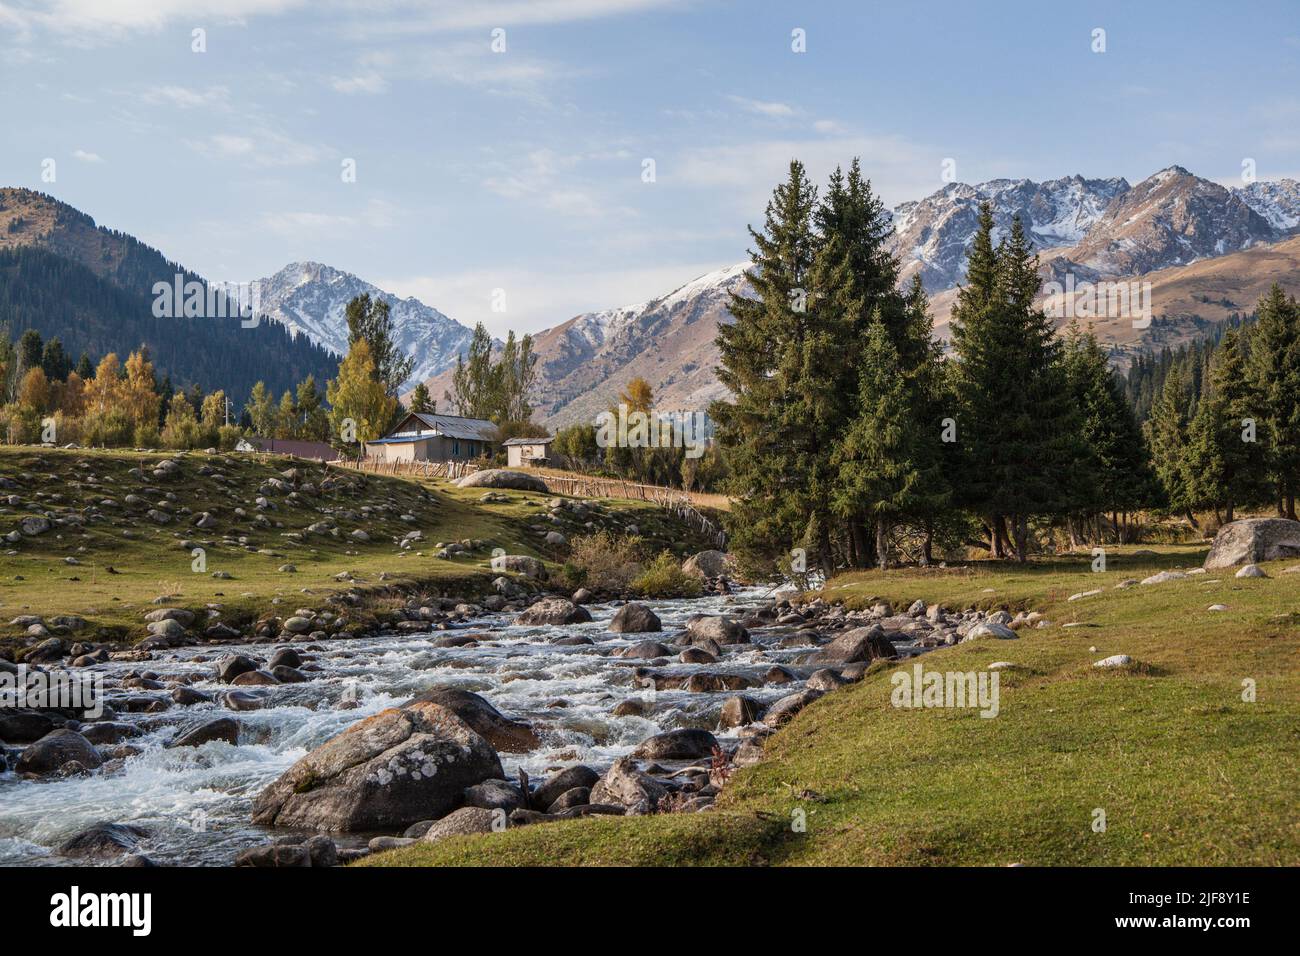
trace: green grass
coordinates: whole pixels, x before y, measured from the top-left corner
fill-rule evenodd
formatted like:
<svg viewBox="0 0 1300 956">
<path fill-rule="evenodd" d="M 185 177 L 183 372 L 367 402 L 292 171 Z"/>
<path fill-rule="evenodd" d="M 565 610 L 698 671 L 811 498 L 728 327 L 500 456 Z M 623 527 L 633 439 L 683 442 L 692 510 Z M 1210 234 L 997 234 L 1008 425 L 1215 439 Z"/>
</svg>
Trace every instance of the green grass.
<svg viewBox="0 0 1300 956">
<path fill-rule="evenodd" d="M 483 593 L 494 576 L 489 564 L 492 548 L 540 557 L 556 568 L 564 555 L 531 529 L 551 495 L 504 490 L 507 503 L 480 504 L 485 489 L 461 489 L 448 482 L 377 476 L 336 468 L 330 472 L 361 484 L 357 490 L 293 505 L 280 495 L 267 496 L 278 508 L 265 513 L 283 526 L 260 530 L 250 524 L 260 484 L 296 466 L 318 488 L 327 471 L 322 466 L 280 457 L 187 454 L 179 479 L 153 479 L 151 467 L 168 454 L 0 446 L 0 474 L 18 485 L 0 493 L 0 534 L 17 528 L 22 517 L 50 510 L 57 514 L 79 513 L 107 496 L 123 504 L 126 494 L 141 494 L 151 505 L 165 493 L 175 494 L 174 509 L 212 510 L 219 524 L 212 530 L 194 529 L 184 515 L 161 527 L 143 517 L 143 509 L 103 509 L 109 521 L 61 528 L 11 544 L 0 540 L 0 643 L 17 641 L 23 631 L 6 623 L 18 615 L 78 614 L 92 623 L 94 639 L 132 640 L 145 636 L 143 614 L 153 600 L 166 595 L 168 604 L 200 610 L 208 603 L 221 603 L 225 622 L 239 624 L 270 610 L 276 597 L 289 608 L 322 605 L 329 595 L 345 588 L 376 592 L 432 587 L 469 596 Z M 668 514 L 647 503 L 607 501 L 616 523 L 637 523 L 650 539 L 680 548 L 695 545 L 692 534 Z M 355 512 L 352 518 L 336 515 L 342 538 L 311 534 L 299 542 L 285 536 L 325 517 L 320 506 Z M 437 542 L 482 539 L 483 549 L 445 561 L 434 557 Z M 206 572 L 193 571 L 191 551 L 180 546 L 183 539 L 206 542 Z M 266 555 L 221 542 L 227 533 L 243 534 Z M 395 540 L 417 528 L 424 540 L 403 552 Z M 361 507 L 392 503 L 394 514 L 362 516 Z M 346 537 L 356 527 L 365 527 L 373 539 L 363 544 Z M 225 485 L 199 472 L 207 465 L 229 477 Z M 339 583 L 334 576 L 350 571 L 358 583 Z M 277 571 L 284 563 L 296 566 L 296 574 Z M 399 520 L 400 512 L 415 516 L 414 524 Z M 228 571 L 230 579 L 212 578 L 213 571 Z M 144 466 L 144 482 L 129 471 Z M 141 492 L 142 484 L 158 489 L 159 495 Z M 14 506 L 4 503 L 11 494 L 21 499 Z"/>
<path fill-rule="evenodd" d="M 977 641 L 936 651 L 920 659 L 928 670 L 973 670 L 1002 659 L 1020 666 L 1001 673 L 1000 714 L 987 720 L 973 710 L 899 710 L 890 705 L 891 677 L 899 665 L 880 665 L 857 685 L 835 691 L 806 709 L 769 742 L 765 762 L 737 772 L 712 812 L 630 819 L 606 818 L 540 825 L 392 851 L 361 862 L 367 865 L 595 865 L 774 864 L 815 865 L 1283 865 L 1300 863 L 1300 817 L 1295 794 L 1300 772 L 1300 577 L 1279 573 L 1287 562 L 1269 564 L 1270 580 L 1235 580 L 1231 570 L 1158 585 L 1114 591 L 1114 584 L 1164 569 L 1200 565 L 1205 549 L 1171 546 L 1154 556 L 1134 557 L 1131 549 L 1109 549 L 1106 573 L 1091 573 L 1089 556 L 1015 566 L 977 562 L 970 569 L 851 574 L 830 582 L 826 593 L 858 606 L 882 598 L 902 607 L 917 597 L 954 606 L 1002 606 L 1043 610 L 1054 626 L 1022 632 L 1016 641 Z M 1122 671 L 1097 671 L 1094 660 L 1119 653 L 1131 654 L 1138 666 Z M 1104 594 L 1068 603 L 1069 594 L 1104 587 Z M 1241 700 L 1246 678 L 1256 683 L 1257 701 Z M 1097 808 L 1106 813 L 1105 832 L 1092 830 Z M 807 822 L 803 833 L 791 826 L 798 810 Z M 1211 603 L 1228 604 L 1228 612 L 1207 612 Z M 1097 626 L 1062 628 L 1068 620 Z"/>
</svg>

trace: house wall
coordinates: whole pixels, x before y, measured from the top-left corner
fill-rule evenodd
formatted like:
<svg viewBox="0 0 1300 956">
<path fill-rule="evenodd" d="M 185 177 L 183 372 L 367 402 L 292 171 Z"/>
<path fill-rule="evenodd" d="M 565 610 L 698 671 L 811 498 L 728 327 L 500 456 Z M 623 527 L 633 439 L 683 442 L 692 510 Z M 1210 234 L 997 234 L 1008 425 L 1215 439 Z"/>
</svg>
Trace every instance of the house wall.
<svg viewBox="0 0 1300 956">
<path fill-rule="evenodd" d="M 507 446 L 507 455 L 508 465 L 514 467 L 521 467 L 529 465 L 535 460 L 547 457 L 547 446 L 543 443 L 536 444 Z"/>
</svg>

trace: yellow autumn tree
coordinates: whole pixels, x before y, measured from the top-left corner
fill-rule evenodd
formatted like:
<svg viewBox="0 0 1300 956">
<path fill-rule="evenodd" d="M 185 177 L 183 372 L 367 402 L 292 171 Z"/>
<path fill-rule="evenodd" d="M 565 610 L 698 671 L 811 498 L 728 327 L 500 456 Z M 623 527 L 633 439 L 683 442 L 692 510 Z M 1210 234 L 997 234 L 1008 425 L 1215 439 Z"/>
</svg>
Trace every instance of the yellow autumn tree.
<svg viewBox="0 0 1300 956">
<path fill-rule="evenodd" d="M 329 415 L 332 442 L 342 445 L 350 444 L 349 437 L 356 441 L 370 441 L 382 436 L 394 417 L 397 407 L 397 399 L 389 395 L 384 384 L 375 374 L 375 363 L 369 346 L 365 339 L 358 339 L 351 346 L 347 355 L 340 364 L 338 377 L 327 384 L 327 397 L 331 407 Z"/>
<path fill-rule="evenodd" d="M 157 426 L 161 400 L 156 391 L 156 381 L 153 367 L 144 348 L 131 353 L 125 365 L 126 378 L 123 396 L 123 402 L 126 412 L 136 426 Z"/>
<path fill-rule="evenodd" d="M 98 364 L 95 375 L 84 387 L 84 400 L 87 413 L 103 416 L 119 409 L 122 399 L 123 385 L 121 377 L 121 363 L 116 353 L 110 351 Z"/>
</svg>

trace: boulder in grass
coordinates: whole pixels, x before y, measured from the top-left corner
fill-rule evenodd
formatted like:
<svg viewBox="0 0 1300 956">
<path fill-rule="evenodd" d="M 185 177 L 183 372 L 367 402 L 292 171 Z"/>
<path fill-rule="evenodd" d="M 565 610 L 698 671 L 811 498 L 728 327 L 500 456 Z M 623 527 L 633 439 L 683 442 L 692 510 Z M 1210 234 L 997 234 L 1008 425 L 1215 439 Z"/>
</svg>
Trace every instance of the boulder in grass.
<svg viewBox="0 0 1300 956">
<path fill-rule="evenodd" d="M 811 653 L 803 663 L 817 667 L 864 662 L 882 658 L 891 659 L 898 655 L 879 624 L 846 631 L 828 644 Z"/>
<path fill-rule="evenodd" d="M 502 779 L 503 771 L 498 756 L 485 739 L 447 708 L 431 702 L 414 702 L 405 707 L 385 710 L 352 726 L 300 759 L 254 799 L 252 819 L 257 824 L 327 831 L 397 830 L 452 810 L 461 800 L 465 789 L 489 779 Z"/>
<path fill-rule="evenodd" d="M 1255 564 L 1247 564 L 1241 568 L 1236 572 L 1235 577 L 1239 579 L 1252 578 L 1267 578 L 1270 576 L 1261 568 Z"/>
<path fill-rule="evenodd" d="M 459 487 L 466 488 L 476 487 L 499 488 L 547 493 L 548 489 L 545 483 L 539 476 L 505 469 L 486 469 L 467 475 L 456 482 Z"/>
<path fill-rule="evenodd" d="M 641 815 L 653 813 L 669 792 L 666 786 L 648 775 L 639 771 L 631 757 L 624 756 L 617 759 L 591 791 L 590 798 L 592 804 L 607 804 L 623 807 L 629 815 Z"/>
<path fill-rule="evenodd" d="M 1258 518 L 1233 521 L 1220 528 L 1202 567 L 1208 570 L 1288 558 L 1300 557 L 1300 522 L 1281 518 Z"/>
<path fill-rule="evenodd" d="M 495 830 L 504 829 L 508 819 L 507 813 L 500 809 L 488 809 L 471 806 L 467 806 L 457 810 L 447 816 L 432 823 L 420 839 L 425 842 L 436 842 L 454 836 L 489 833 Z"/>
</svg>

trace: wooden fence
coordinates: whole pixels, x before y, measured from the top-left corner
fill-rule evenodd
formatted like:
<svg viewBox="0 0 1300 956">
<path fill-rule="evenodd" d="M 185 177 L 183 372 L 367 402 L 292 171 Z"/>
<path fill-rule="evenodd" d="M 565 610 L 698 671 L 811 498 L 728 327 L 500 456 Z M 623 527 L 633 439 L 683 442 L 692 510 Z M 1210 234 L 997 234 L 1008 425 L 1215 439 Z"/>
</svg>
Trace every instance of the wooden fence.
<svg viewBox="0 0 1300 956">
<path fill-rule="evenodd" d="M 396 461 L 390 462 L 371 459 L 339 459 L 328 464 L 371 473 L 398 476 L 408 476 L 454 480 L 483 469 L 481 464 L 469 461 Z"/>
</svg>

